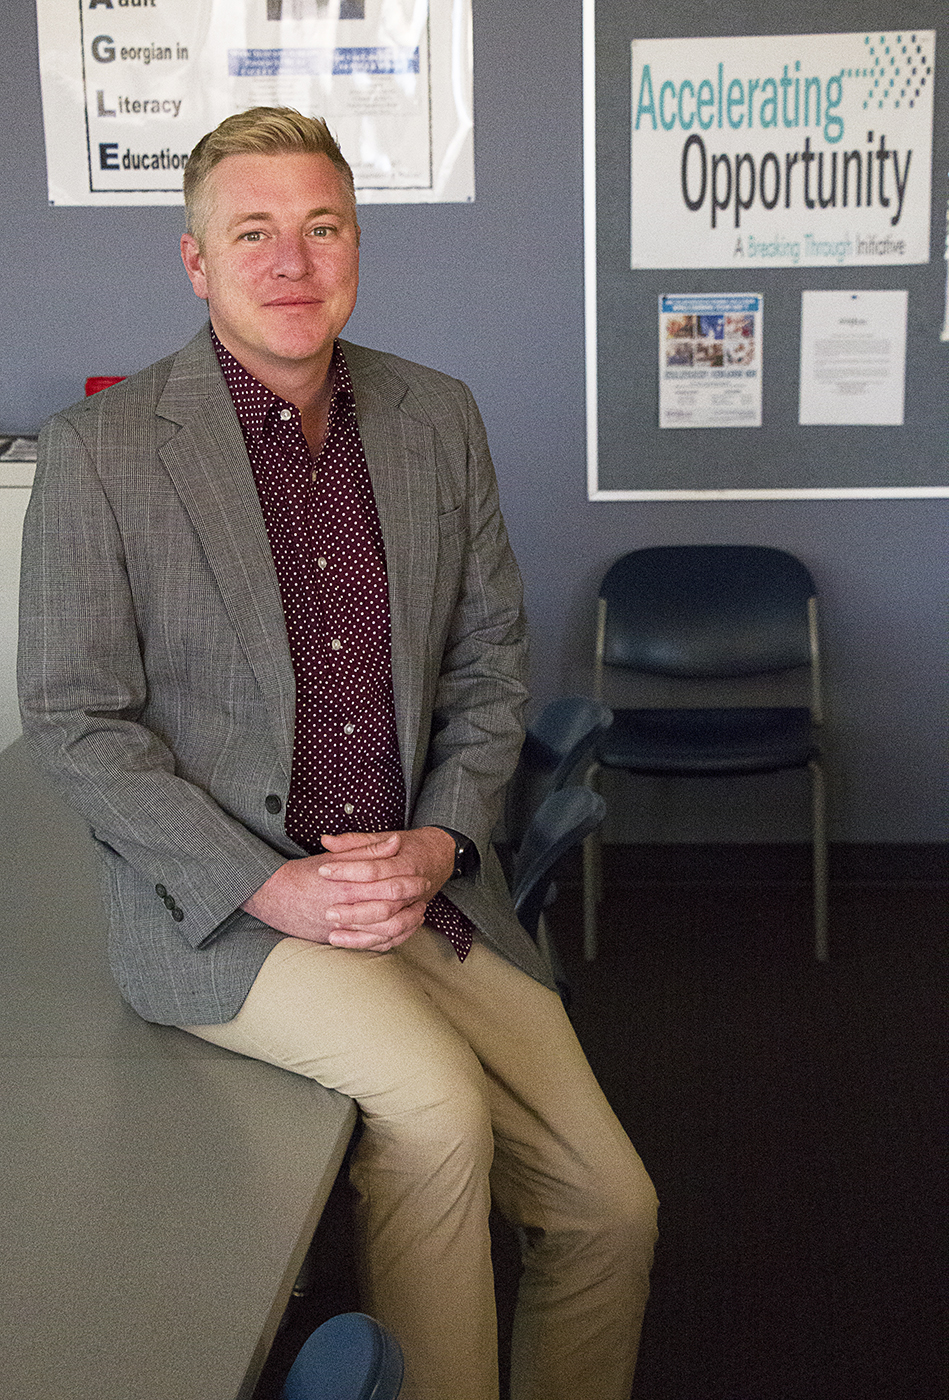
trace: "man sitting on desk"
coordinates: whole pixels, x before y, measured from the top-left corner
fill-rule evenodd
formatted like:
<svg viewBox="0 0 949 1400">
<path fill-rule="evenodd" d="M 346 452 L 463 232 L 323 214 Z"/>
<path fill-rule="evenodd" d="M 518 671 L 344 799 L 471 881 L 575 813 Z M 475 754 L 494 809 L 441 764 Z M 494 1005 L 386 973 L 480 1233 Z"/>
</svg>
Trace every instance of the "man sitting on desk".
<svg viewBox="0 0 949 1400">
<path fill-rule="evenodd" d="M 357 1100 L 364 1125 L 351 1167 L 359 1208 L 366 1308 L 398 1335 L 406 1357 L 405 1400 L 495 1400 L 499 1382 L 488 1220 L 491 1197 L 525 1240 L 510 1382 L 513 1400 L 628 1400 L 655 1233 L 655 1194 L 639 1159 L 596 1085 L 536 947 L 517 923 L 489 837 L 522 740 L 525 646 L 519 578 L 503 526 L 484 430 L 469 391 L 443 374 L 338 340 L 357 299 L 359 240 L 352 173 L 324 124 L 287 109 L 257 109 L 229 118 L 197 144 L 186 169 L 183 263 L 211 321 L 183 350 L 57 417 L 47 426 L 24 538 L 20 691 L 26 728 L 41 761 L 91 823 L 110 905 L 112 967 L 125 997 L 143 1016 L 312 1078 Z"/>
</svg>

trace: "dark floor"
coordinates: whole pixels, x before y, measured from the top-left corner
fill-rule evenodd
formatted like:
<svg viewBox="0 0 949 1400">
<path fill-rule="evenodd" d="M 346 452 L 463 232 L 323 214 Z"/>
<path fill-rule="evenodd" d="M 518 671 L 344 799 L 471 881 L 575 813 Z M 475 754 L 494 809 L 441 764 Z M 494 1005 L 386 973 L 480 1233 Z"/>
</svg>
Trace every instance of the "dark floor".
<svg viewBox="0 0 949 1400">
<path fill-rule="evenodd" d="M 579 956 L 579 892 L 568 880 L 550 920 L 572 982 L 574 1024 L 605 1089 L 652 1173 L 662 1202 L 660 1240 L 634 1395 L 642 1400 L 947 1400 L 949 1385 L 947 1230 L 947 1063 L 945 1021 L 949 972 L 949 884 L 937 880 L 873 882 L 873 866 L 832 888 L 831 963 L 819 966 L 811 956 L 810 889 L 791 867 L 762 875 L 751 863 L 719 879 L 714 860 L 693 880 L 684 871 L 653 881 L 619 855 L 612 867 L 598 961 L 584 965 Z M 270 1400 L 296 1346 L 325 1317 L 354 1306 L 345 1189 L 338 1189 L 320 1229 L 316 1287 L 292 1309 L 257 1396 Z M 496 1231 L 499 1307 L 504 1335 L 516 1283 L 516 1252 L 503 1224 Z"/>
</svg>

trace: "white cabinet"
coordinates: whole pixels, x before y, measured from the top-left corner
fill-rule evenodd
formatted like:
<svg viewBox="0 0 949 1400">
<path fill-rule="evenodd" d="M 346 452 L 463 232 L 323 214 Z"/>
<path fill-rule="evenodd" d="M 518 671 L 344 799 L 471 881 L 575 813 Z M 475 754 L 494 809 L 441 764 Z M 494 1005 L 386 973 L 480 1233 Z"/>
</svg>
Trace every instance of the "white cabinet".
<svg viewBox="0 0 949 1400">
<path fill-rule="evenodd" d="M 20 736 L 21 730 L 16 693 L 16 655 L 21 536 L 23 521 L 32 486 L 35 464 L 29 461 L 11 461 L 0 455 L 0 751 Z"/>
</svg>

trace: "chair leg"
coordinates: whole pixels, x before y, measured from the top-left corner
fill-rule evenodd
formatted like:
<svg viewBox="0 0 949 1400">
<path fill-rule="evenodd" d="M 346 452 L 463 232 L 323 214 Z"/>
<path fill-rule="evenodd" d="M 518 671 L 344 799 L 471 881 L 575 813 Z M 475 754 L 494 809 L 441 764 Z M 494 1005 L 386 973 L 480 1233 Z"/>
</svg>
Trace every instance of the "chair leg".
<svg viewBox="0 0 949 1400">
<path fill-rule="evenodd" d="M 602 895 L 602 845 L 600 828 L 598 828 L 583 841 L 583 953 L 586 961 L 594 962 L 598 951 L 598 908 Z M 588 768 L 584 778 L 584 785 L 598 792 L 597 778 L 601 767 L 595 762 Z"/>
<path fill-rule="evenodd" d="M 813 866 L 815 953 L 818 961 L 825 962 L 829 961 L 828 927 L 828 871 L 825 782 L 821 764 L 813 759 L 809 765 L 812 787 L 813 831 Z"/>
<path fill-rule="evenodd" d="M 539 917 L 535 939 L 538 947 L 542 954 L 549 963 L 551 960 L 551 946 L 546 927 L 546 920 L 542 911 Z"/>
<path fill-rule="evenodd" d="M 543 911 L 539 918 L 536 936 L 536 942 L 551 970 L 555 983 L 566 1008 L 569 1010 L 571 998 L 570 984 L 556 945 L 549 936 Z"/>
<path fill-rule="evenodd" d="M 594 831 L 583 841 L 583 922 L 584 926 L 583 949 L 585 960 L 591 962 L 596 959 L 598 948 L 598 907 L 601 895 L 601 873 L 602 869 L 600 831 Z"/>
</svg>

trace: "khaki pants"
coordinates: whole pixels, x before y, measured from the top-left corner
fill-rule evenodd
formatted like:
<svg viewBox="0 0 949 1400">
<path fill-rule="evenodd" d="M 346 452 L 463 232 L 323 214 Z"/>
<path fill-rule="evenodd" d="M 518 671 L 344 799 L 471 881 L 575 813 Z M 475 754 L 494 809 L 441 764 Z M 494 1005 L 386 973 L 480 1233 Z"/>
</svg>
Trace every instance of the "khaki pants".
<svg viewBox="0 0 949 1400">
<path fill-rule="evenodd" d="M 521 1232 L 525 1264 L 514 1321 L 511 1400 L 629 1400 L 655 1235 L 656 1198 L 645 1169 L 597 1085 L 558 997 L 478 941 L 461 964 L 446 939 L 425 927 L 398 950 L 380 955 L 285 938 L 270 954 L 237 1016 L 227 1024 L 187 1028 L 204 1039 L 307 1076 L 357 1099 L 365 1126 L 350 1169 L 358 1200 L 366 1308 L 399 1338 L 407 1365 L 402 1400 L 498 1400 L 497 1336 L 488 1219 L 491 1200 Z"/>
</svg>

